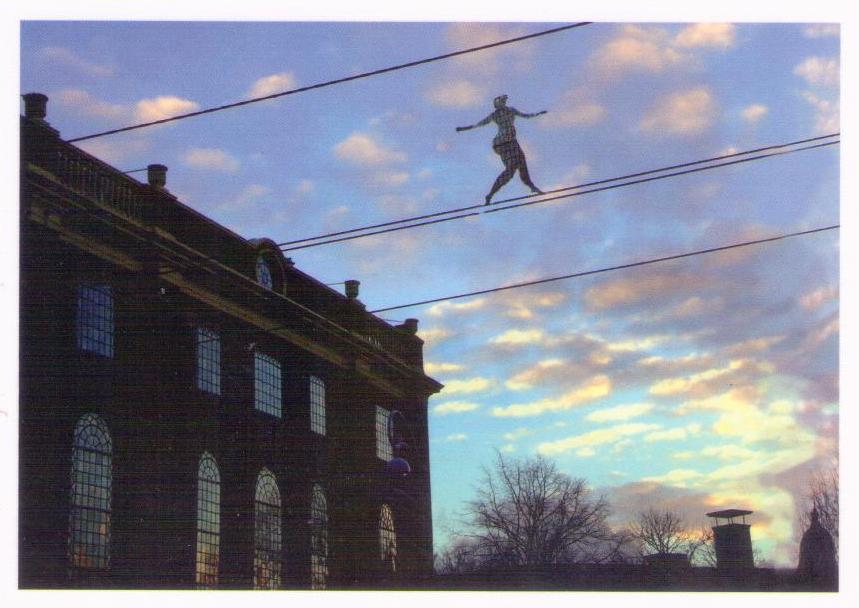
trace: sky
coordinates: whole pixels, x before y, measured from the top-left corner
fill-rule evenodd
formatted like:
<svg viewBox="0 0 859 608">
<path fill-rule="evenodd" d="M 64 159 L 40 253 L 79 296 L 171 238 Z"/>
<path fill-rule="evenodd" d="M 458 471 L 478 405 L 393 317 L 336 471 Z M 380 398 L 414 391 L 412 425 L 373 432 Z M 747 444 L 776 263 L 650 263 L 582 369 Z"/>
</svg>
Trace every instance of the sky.
<svg viewBox="0 0 859 608">
<path fill-rule="evenodd" d="M 840 231 L 832 230 L 782 241 L 379 314 L 392 322 L 418 317 L 427 373 L 446 385 L 429 403 L 434 532 L 437 552 L 461 526 L 467 499 L 498 453 L 511 457 L 546 456 L 572 477 L 583 478 L 613 506 L 612 525 L 623 526 L 645 507 L 673 509 L 696 528 L 706 523 L 705 512 L 731 507 L 751 509 L 753 543 L 766 563 L 793 567 L 798 555 L 797 517 L 810 476 L 837 463 L 839 448 Z M 547 190 L 840 131 L 840 30 L 827 23 L 604 21 L 491 50 L 79 144 L 85 150 L 126 172 L 157 162 L 168 166 L 167 188 L 181 201 L 247 238 L 268 237 L 277 242 L 480 203 L 502 166 L 491 148 L 493 125 L 459 133 L 454 128 L 474 124 L 492 112 L 492 99 L 503 92 L 521 112 L 548 111 L 540 117 L 515 122 L 534 182 Z M 288 252 L 299 268 L 326 283 L 360 280 L 360 299 L 372 310 L 839 224 L 840 146 L 828 147 L 394 233 Z M 339 78 L 581 21 L 571 15 L 548 22 L 176 21 L 24 21 L 20 28 L 20 91 L 48 94 L 48 121 L 68 139 Z M 516 176 L 496 195 L 497 200 L 529 194 Z"/>
</svg>

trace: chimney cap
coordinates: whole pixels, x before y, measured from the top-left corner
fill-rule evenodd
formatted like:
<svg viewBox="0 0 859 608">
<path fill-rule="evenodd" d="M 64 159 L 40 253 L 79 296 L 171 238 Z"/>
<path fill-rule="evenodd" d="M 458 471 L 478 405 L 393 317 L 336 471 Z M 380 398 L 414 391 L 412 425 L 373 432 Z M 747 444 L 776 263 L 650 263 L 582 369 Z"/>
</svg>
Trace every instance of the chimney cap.
<svg viewBox="0 0 859 608">
<path fill-rule="evenodd" d="M 47 114 L 47 107 L 48 97 L 44 94 L 36 92 L 30 92 L 22 95 L 25 105 L 25 116 L 28 118 L 44 122 Z"/>
<path fill-rule="evenodd" d="M 347 297 L 351 300 L 357 299 L 359 294 L 360 281 L 352 279 L 345 281 L 345 293 Z"/>
<path fill-rule="evenodd" d="M 162 164 L 151 164 L 147 166 L 148 184 L 153 187 L 160 188 L 166 188 L 166 176 L 168 167 Z"/>
</svg>

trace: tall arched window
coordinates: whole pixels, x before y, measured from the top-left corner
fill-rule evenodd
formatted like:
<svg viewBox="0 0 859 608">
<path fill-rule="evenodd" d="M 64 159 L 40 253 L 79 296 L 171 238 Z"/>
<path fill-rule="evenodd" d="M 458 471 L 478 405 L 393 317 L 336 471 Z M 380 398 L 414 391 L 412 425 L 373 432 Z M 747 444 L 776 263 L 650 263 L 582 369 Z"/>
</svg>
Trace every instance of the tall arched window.
<svg viewBox="0 0 859 608">
<path fill-rule="evenodd" d="M 326 435 L 326 417 L 325 384 L 319 377 L 311 376 L 309 381 L 310 385 L 310 410 L 311 430 L 321 435 Z"/>
<path fill-rule="evenodd" d="M 71 566 L 89 569 L 108 569 L 110 560 L 111 493 L 112 487 L 112 442 L 106 425 L 100 417 L 94 414 L 86 414 L 79 419 L 74 430 L 71 476 L 69 532 L 69 558 Z"/>
<path fill-rule="evenodd" d="M 328 526 L 327 503 L 323 488 L 318 484 L 314 484 L 312 493 L 311 510 L 311 589 L 325 589 L 327 585 L 328 571 Z"/>
<path fill-rule="evenodd" d="M 397 543 L 393 517 L 391 509 L 389 505 L 383 504 L 381 508 L 379 525 L 380 553 L 381 560 L 390 568 L 391 572 L 396 572 L 397 552 Z"/>
<path fill-rule="evenodd" d="M 281 498 L 274 475 L 266 468 L 262 469 L 257 478 L 255 497 L 255 543 L 254 566 L 254 588 L 259 589 L 276 589 L 280 588 L 281 573 Z"/>
<path fill-rule="evenodd" d="M 218 585 L 219 563 L 220 529 L 220 478 L 218 466 L 213 456 L 205 451 L 200 460 L 198 470 L 196 563 L 195 576 L 195 581 L 198 588 L 214 588 Z"/>
<path fill-rule="evenodd" d="M 256 262 L 256 274 L 257 282 L 262 286 L 268 289 L 273 289 L 273 279 L 270 267 L 263 256 L 258 256 Z"/>
</svg>

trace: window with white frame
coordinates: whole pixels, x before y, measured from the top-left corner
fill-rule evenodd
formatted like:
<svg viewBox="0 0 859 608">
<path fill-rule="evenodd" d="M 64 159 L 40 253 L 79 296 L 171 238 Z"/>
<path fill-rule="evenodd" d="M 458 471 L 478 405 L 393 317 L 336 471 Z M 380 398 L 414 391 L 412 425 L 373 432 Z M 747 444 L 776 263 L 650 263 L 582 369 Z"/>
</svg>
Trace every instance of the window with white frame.
<svg viewBox="0 0 859 608">
<path fill-rule="evenodd" d="M 390 411 L 377 405 L 376 408 L 376 451 L 377 457 L 387 462 L 391 459 L 393 455 L 389 432 Z"/>
<path fill-rule="evenodd" d="M 256 261 L 256 274 L 257 282 L 262 286 L 268 289 L 273 289 L 273 279 L 271 270 L 269 265 L 266 261 L 263 256 L 259 256 Z"/>
<path fill-rule="evenodd" d="M 89 569 L 104 570 L 109 567 L 110 551 L 112 472 L 112 442 L 107 426 L 101 418 L 94 414 L 86 414 L 79 419 L 74 430 L 71 477 L 69 529 L 69 561 L 73 567 Z"/>
<path fill-rule="evenodd" d="M 111 286 L 100 284 L 85 284 L 78 287 L 77 313 L 77 345 L 80 350 L 91 352 L 102 356 L 112 358 L 114 354 L 114 301 Z"/>
<path fill-rule="evenodd" d="M 326 403 L 325 384 L 319 377 L 311 376 L 309 381 L 310 403 L 310 416 L 311 430 L 321 435 L 326 435 Z"/>
<path fill-rule="evenodd" d="M 279 418 L 282 414 L 282 376 L 281 363 L 276 359 L 256 351 L 254 369 L 255 391 L 255 409 L 270 414 Z"/>
<path fill-rule="evenodd" d="M 220 519 L 220 476 L 217 464 L 213 456 L 206 451 L 201 457 L 198 468 L 197 505 L 197 528 L 195 581 L 198 588 L 209 589 L 217 587 L 219 575 Z"/>
<path fill-rule="evenodd" d="M 392 512 L 389 504 L 383 504 L 380 511 L 379 528 L 380 550 L 380 558 L 392 572 L 396 572 L 397 562 L 397 543 L 396 534 Z"/>
<path fill-rule="evenodd" d="M 323 489 L 319 484 L 314 484 L 312 493 L 311 508 L 311 588 L 317 590 L 325 589 L 327 585 L 328 573 L 328 525 L 327 502 Z"/>
<path fill-rule="evenodd" d="M 221 344 L 219 335 L 214 331 L 200 326 L 197 330 L 197 385 L 200 390 L 216 395 L 221 395 Z"/>
<path fill-rule="evenodd" d="M 282 535 L 281 526 L 281 496 L 274 476 L 266 467 L 258 475 L 255 494 L 255 514 L 254 523 L 255 527 L 254 558 L 254 588 L 259 589 L 279 589 L 281 581 L 281 569 L 282 565 L 281 550 Z"/>
</svg>

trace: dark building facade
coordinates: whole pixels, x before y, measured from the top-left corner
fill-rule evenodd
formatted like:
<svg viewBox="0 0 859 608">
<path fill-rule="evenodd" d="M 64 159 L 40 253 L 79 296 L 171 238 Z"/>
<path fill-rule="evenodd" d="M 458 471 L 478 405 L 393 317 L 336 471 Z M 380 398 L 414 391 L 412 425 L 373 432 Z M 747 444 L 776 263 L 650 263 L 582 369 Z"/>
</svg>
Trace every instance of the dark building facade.
<svg viewBox="0 0 859 608">
<path fill-rule="evenodd" d="M 357 282 L 350 282 L 346 295 L 331 289 L 296 268 L 270 239 L 246 240 L 181 203 L 165 187 L 166 167 L 150 164 L 148 184 L 139 182 L 64 141 L 45 120 L 47 97 L 29 93 L 21 123 L 20 292 L 19 585 L 23 588 L 394 588 L 415 586 L 433 574 L 427 413 L 427 399 L 442 386 L 424 374 L 416 320 L 395 327 L 368 313 L 357 297 Z M 410 473 L 393 475 L 387 463 L 399 455 L 409 462 Z"/>
</svg>

